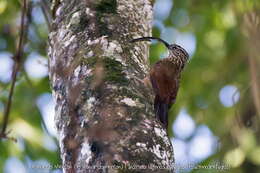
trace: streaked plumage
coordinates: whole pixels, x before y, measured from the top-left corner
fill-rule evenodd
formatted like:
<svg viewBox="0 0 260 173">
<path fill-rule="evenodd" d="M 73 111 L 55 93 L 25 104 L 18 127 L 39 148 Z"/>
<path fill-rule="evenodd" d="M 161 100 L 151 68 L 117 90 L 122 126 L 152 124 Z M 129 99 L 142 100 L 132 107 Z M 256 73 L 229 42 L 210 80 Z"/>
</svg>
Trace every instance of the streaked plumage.
<svg viewBox="0 0 260 173">
<path fill-rule="evenodd" d="M 155 39 L 163 43 L 168 49 L 169 53 L 168 57 L 165 58 L 156 62 L 150 71 L 150 80 L 152 84 L 153 89 L 155 93 L 154 108 L 157 119 L 159 119 L 162 124 L 167 128 L 168 124 L 168 112 L 171 106 L 176 101 L 177 93 L 179 88 L 179 84 L 181 76 L 181 72 L 185 65 L 188 60 L 188 53 L 180 46 L 176 44 L 169 44 L 163 40 L 159 38 L 153 37 L 141 37 L 143 38 L 138 38 L 131 41 L 131 42 L 142 41 L 150 41 L 151 39 Z"/>
</svg>

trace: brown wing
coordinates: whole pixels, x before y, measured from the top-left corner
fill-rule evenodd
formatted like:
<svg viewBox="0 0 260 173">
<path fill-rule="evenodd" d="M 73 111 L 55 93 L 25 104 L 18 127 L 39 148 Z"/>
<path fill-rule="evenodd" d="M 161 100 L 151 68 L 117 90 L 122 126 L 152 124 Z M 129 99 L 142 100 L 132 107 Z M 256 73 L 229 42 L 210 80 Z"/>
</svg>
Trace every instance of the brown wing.
<svg viewBox="0 0 260 173">
<path fill-rule="evenodd" d="M 164 125 L 166 129 L 168 125 L 168 112 L 170 107 L 174 102 L 176 98 L 177 93 L 179 84 L 179 77 L 178 71 L 177 71 L 168 64 L 166 64 L 161 61 L 158 61 L 152 69 L 150 73 L 150 79 L 155 93 L 154 108 L 157 119 L 159 119 Z"/>
<path fill-rule="evenodd" d="M 159 96 L 160 101 L 162 101 L 169 104 L 170 103 L 172 103 L 172 99 L 173 101 L 176 97 L 179 85 L 179 72 L 173 68 L 173 67 L 168 64 L 166 64 L 161 61 L 160 61 L 155 64 L 150 73 L 150 78 L 155 94 Z"/>
</svg>

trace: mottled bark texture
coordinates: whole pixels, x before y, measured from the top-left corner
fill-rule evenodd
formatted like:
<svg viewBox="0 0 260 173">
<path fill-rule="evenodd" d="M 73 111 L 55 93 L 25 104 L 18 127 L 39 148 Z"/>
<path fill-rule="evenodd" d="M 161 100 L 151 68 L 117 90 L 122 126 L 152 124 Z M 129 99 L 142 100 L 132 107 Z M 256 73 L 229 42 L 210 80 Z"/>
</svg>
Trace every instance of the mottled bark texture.
<svg viewBox="0 0 260 173">
<path fill-rule="evenodd" d="M 149 51 L 147 43 L 128 43 L 133 38 L 151 35 L 152 13 L 152 2 L 148 0 L 64 0 L 55 4 L 53 10 L 54 17 L 51 32 L 49 36 L 49 62 L 50 76 L 53 93 L 56 103 L 55 111 L 56 111 L 55 119 L 59 135 L 60 151 L 64 172 L 170 172 L 174 170 L 163 169 L 173 167 L 173 149 L 165 131 L 160 123 L 155 117 L 153 110 L 153 93 L 151 88 L 145 86 L 142 81 L 148 73 L 149 69 L 147 61 Z"/>
</svg>

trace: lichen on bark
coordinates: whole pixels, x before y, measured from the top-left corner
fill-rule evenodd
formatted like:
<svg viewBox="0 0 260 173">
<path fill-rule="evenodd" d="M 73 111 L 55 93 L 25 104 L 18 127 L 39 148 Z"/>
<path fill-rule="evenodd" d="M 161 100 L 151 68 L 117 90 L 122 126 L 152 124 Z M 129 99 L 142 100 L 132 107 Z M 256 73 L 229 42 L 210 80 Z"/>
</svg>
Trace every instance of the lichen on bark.
<svg viewBox="0 0 260 173">
<path fill-rule="evenodd" d="M 170 168 L 174 163 L 172 146 L 165 131 L 154 116 L 152 103 L 153 95 L 151 88 L 145 86 L 142 80 L 148 74 L 149 68 L 147 61 L 148 55 L 148 45 L 144 43 L 133 44 L 129 42 L 132 38 L 151 35 L 152 13 L 152 5 L 150 0 L 62 0 L 55 9 L 55 17 L 53 21 L 52 31 L 49 35 L 49 73 L 54 97 L 56 102 L 55 111 L 55 120 L 59 135 L 59 140 L 64 172 L 172 172 L 173 170 L 159 168 Z"/>
</svg>

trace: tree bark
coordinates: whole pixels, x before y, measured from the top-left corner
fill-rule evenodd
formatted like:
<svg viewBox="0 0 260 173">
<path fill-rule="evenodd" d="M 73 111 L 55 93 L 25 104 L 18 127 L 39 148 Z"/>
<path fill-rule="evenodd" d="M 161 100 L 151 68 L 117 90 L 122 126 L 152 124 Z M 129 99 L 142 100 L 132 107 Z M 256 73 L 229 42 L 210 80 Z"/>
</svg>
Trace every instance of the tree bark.
<svg viewBox="0 0 260 173">
<path fill-rule="evenodd" d="M 147 61 L 149 52 L 148 45 L 144 43 L 128 43 L 132 38 L 151 35 L 152 21 L 152 0 L 64 0 L 60 2 L 56 0 L 53 4 L 52 13 L 53 13 L 52 30 L 49 35 L 49 72 L 53 94 L 56 103 L 55 110 L 55 120 L 59 135 L 60 153 L 62 160 L 63 171 L 67 173 L 78 172 L 173 172 L 174 159 L 172 146 L 166 132 L 160 123 L 155 117 L 153 110 L 153 91 L 141 81 L 148 75 L 149 67 Z"/>
</svg>

